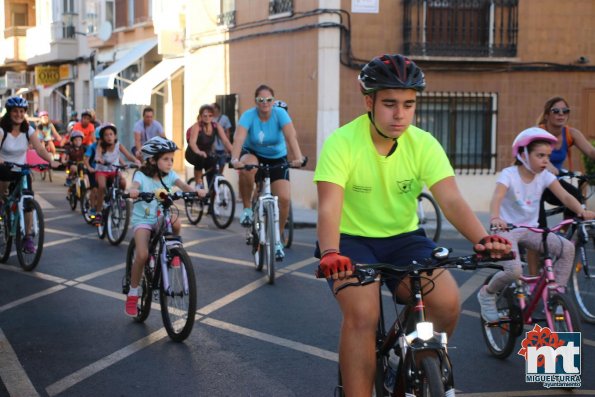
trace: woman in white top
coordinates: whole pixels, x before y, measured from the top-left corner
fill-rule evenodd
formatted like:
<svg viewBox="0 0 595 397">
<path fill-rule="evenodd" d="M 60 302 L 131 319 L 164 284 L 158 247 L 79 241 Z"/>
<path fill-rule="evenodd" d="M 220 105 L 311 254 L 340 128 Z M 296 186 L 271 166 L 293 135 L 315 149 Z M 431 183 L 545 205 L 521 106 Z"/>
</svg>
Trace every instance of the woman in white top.
<svg viewBox="0 0 595 397">
<path fill-rule="evenodd" d="M 8 162 L 22 164 L 26 164 L 26 154 L 30 144 L 39 156 L 50 163 L 52 168 L 58 167 L 59 163 L 53 160 L 52 156 L 47 152 L 44 146 L 39 140 L 35 131 L 29 124 L 26 118 L 26 112 L 28 108 L 28 103 L 25 99 L 18 97 L 9 97 L 5 104 L 6 113 L 0 120 L 0 196 L 5 196 L 10 182 L 20 179 L 21 173 L 6 166 L 3 162 Z M 23 246 L 26 251 L 32 253 L 35 249 L 33 242 L 28 233 L 25 237 Z M 27 212 L 25 219 L 27 226 L 28 231 L 32 222 L 30 222 L 31 213 Z M 29 179 L 29 187 L 32 187 L 30 177 Z"/>
</svg>

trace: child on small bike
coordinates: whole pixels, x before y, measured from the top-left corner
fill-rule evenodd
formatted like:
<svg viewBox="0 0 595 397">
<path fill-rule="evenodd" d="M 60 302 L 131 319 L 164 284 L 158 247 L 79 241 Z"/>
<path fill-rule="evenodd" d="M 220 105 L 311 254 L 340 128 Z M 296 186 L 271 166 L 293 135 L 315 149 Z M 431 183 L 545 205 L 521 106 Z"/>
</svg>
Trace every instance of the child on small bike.
<svg viewBox="0 0 595 397">
<path fill-rule="evenodd" d="M 65 155 L 62 163 L 69 167 L 69 176 L 66 181 L 66 185 L 69 186 L 71 185 L 71 181 L 75 178 L 77 171 L 77 163 L 83 161 L 85 152 L 85 148 L 81 145 L 84 137 L 83 133 L 79 131 L 74 131 L 70 136 L 70 142 L 65 148 Z M 67 164 L 70 162 L 70 165 Z"/>
<path fill-rule="evenodd" d="M 169 191 L 174 185 L 186 192 L 192 192 L 196 190 L 187 184 L 172 170 L 175 152 L 178 148 L 174 142 L 158 136 L 150 139 L 141 147 L 142 156 L 145 161 L 138 172 L 134 175 L 132 185 L 129 194 L 131 198 L 137 198 L 140 192 L 154 192 L 158 189 L 165 189 Z M 126 302 L 125 311 L 128 316 L 136 317 L 138 310 L 138 287 L 144 265 L 148 258 L 148 250 L 151 233 L 156 230 L 159 225 L 160 220 L 158 216 L 158 203 L 154 200 L 149 203 L 142 201 L 134 203 L 131 221 L 134 232 L 134 239 L 136 247 L 134 260 L 131 273 L 130 288 Z M 177 216 L 172 223 L 173 234 L 179 235 L 181 223 Z M 208 191 L 202 189 L 197 191 L 200 197 L 204 197 Z"/>
<path fill-rule="evenodd" d="M 542 235 L 523 228 L 507 231 L 508 224 L 523 225 L 538 227 L 539 201 L 546 187 L 568 208 L 583 219 L 595 219 L 595 213 L 585 210 L 577 200 L 562 187 L 554 175 L 547 170 L 552 146 L 558 139 L 541 128 L 533 127 L 521 132 L 515 139 L 512 146 L 515 161 L 514 165 L 504 169 L 498 179 L 490 205 L 491 218 L 490 222 L 492 227 L 503 230 L 502 236 L 510 240 L 516 253 L 519 246 L 542 252 Z M 486 322 L 497 322 L 499 318 L 496 302 L 496 294 L 521 276 L 522 270 L 520 258 L 518 256 L 514 260 L 501 262 L 504 270 L 496 273 L 488 284 L 482 287 L 477 295 L 481 308 L 481 315 Z M 551 254 L 558 258 L 554 270 L 556 281 L 561 288 L 565 288 L 571 272 L 574 255 L 574 247 L 572 243 L 561 236 L 552 233 L 548 235 L 547 243 Z"/>
<path fill-rule="evenodd" d="M 95 223 L 101 223 L 101 212 L 107 183 L 115 178 L 117 171 L 112 165 L 116 165 L 120 164 L 120 154 L 122 154 L 129 160 L 135 163 L 139 166 L 141 165 L 140 161 L 135 157 L 122 145 L 117 141 L 117 130 L 115 125 L 108 123 L 99 128 L 99 143 L 96 149 L 95 161 L 96 161 L 95 171 L 95 176 L 97 184 L 97 190 L 95 206 L 96 212 Z M 120 177 L 120 190 L 126 190 L 126 180 Z"/>
</svg>

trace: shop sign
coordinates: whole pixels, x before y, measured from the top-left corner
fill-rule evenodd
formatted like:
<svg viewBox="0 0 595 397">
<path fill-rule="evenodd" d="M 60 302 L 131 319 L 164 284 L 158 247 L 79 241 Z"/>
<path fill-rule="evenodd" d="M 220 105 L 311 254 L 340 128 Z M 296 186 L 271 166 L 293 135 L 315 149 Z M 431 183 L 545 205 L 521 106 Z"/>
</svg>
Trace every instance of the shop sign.
<svg viewBox="0 0 595 397">
<path fill-rule="evenodd" d="M 58 66 L 35 66 L 35 85 L 48 86 L 55 84 L 60 81 L 60 71 Z"/>
</svg>

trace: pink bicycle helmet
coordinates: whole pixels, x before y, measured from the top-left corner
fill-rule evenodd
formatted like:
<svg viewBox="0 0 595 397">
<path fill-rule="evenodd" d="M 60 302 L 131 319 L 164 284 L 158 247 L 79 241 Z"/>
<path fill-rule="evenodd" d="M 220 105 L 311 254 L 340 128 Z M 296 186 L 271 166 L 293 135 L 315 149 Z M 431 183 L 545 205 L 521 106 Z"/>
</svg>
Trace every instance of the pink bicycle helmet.
<svg viewBox="0 0 595 397">
<path fill-rule="evenodd" d="M 40 111 L 38 115 L 39 117 L 48 116 L 49 116 L 49 113 L 46 111 Z"/>
<path fill-rule="evenodd" d="M 512 148 L 514 157 L 517 157 L 520 153 L 519 148 L 526 148 L 531 142 L 539 140 L 540 141 L 547 141 L 554 145 L 557 141 L 557 138 L 545 130 L 541 128 L 536 127 L 532 127 L 522 131 L 522 132 L 518 134 L 513 143 Z"/>
</svg>

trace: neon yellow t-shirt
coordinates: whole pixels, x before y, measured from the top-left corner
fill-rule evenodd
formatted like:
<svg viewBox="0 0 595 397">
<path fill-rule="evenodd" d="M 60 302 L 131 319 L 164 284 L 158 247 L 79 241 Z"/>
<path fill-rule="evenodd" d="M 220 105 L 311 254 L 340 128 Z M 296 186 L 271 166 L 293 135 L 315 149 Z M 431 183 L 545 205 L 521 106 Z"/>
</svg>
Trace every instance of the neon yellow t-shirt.
<svg viewBox="0 0 595 397">
<path fill-rule="evenodd" d="M 325 142 L 315 170 L 314 181 L 332 182 L 344 188 L 344 201 L 339 232 L 351 235 L 369 237 L 389 237 L 418 229 L 417 209 L 417 197 L 425 184 L 430 187 L 440 180 L 455 175 L 441 144 L 429 133 L 411 125 L 398 139 L 398 146 L 394 154 L 388 157 L 378 154 L 370 134 L 370 123 L 367 115 L 362 115 L 334 132 Z"/>
</svg>

